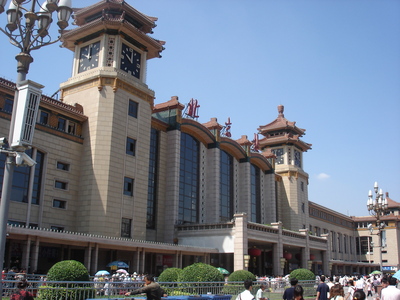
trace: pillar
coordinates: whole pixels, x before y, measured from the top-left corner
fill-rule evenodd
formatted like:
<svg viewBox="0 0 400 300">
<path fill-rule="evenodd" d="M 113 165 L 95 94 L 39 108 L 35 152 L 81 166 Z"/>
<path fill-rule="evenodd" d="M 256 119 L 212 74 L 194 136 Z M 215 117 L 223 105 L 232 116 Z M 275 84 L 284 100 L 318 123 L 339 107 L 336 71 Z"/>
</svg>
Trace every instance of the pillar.
<svg viewBox="0 0 400 300">
<path fill-rule="evenodd" d="M 241 270 L 245 270 L 249 269 L 244 266 L 244 255 L 248 253 L 248 244 L 247 221 L 247 213 L 239 213 L 234 215 L 235 223 L 234 221 L 235 226 L 234 241 L 234 271 Z"/>
<path fill-rule="evenodd" d="M 40 243 L 39 237 L 36 237 L 35 243 L 32 250 L 31 259 L 31 273 L 37 272 L 38 270 L 37 268 L 38 266 L 39 247 Z"/>
<path fill-rule="evenodd" d="M 283 263 L 283 249 L 282 228 L 282 222 L 278 221 L 280 222 L 270 224 L 275 228 L 278 228 L 278 243 L 274 244 L 273 245 L 273 271 L 275 276 L 282 275 L 283 275 L 284 271 L 284 267 L 282 267 Z"/>
<path fill-rule="evenodd" d="M 26 240 L 24 243 L 24 247 L 22 257 L 22 268 L 26 270 L 26 272 L 29 272 L 28 267 L 29 269 L 29 261 L 31 246 L 31 236 L 28 236 L 27 242 Z"/>
</svg>

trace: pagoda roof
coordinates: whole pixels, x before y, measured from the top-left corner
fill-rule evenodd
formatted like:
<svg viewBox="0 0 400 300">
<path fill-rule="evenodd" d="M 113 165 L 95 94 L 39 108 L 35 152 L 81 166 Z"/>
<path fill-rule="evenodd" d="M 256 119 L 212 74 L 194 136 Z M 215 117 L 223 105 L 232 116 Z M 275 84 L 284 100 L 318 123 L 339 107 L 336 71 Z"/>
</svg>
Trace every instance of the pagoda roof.
<svg viewBox="0 0 400 300">
<path fill-rule="evenodd" d="M 209 122 L 203 123 L 203 127 L 204 126 L 210 130 L 215 129 L 220 130 L 224 127 L 222 125 L 218 123 L 217 118 L 211 118 Z"/>
<path fill-rule="evenodd" d="M 103 9 L 108 11 L 107 17 L 113 17 L 112 11 L 116 13 L 114 16 L 119 14 L 117 10 L 123 10 L 126 15 L 130 16 L 130 21 L 135 23 L 136 27 L 145 33 L 152 33 L 152 29 L 156 26 L 155 22 L 159 18 L 148 16 L 140 12 L 131 6 L 124 0 L 103 0 L 89 6 L 82 8 L 73 8 L 73 12 L 74 24 L 78 26 L 82 26 L 87 23 L 91 22 L 94 18 L 98 18 L 103 17 Z"/>
<path fill-rule="evenodd" d="M 304 135 L 304 134 L 306 130 L 295 126 L 296 122 L 292 122 L 286 119 L 283 114 L 284 110 L 284 106 L 279 104 L 278 109 L 278 116 L 275 120 L 268 124 L 259 127 L 258 130 L 260 134 L 265 135 L 272 131 L 275 132 L 280 130 L 291 131 L 298 134 L 300 136 Z"/>
<path fill-rule="evenodd" d="M 153 32 L 150 30 L 156 26 L 154 22 L 156 18 L 149 17 L 139 12 L 125 2 L 117 0 L 102 1 L 89 7 L 79 9 L 75 9 L 76 15 L 74 16 L 75 20 L 74 24 L 80 27 L 64 31 L 62 36 L 63 46 L 73 51 L 75 50 L 75 45 L 105 33 L 121 34 L 127 38 L 131 37 L 137 42 L 137 46 L 148 52 L 147 57 L 149 59 L 156 57 L 160 57 L 160 53 L 164 50 L 163 46 L 166 42 L 151 38 L 148 34 Z"/>
<path fill-rule="evenodd" d="M 296 146 L 303 151 L 307 151 L 307 150 L 311 149 L 312 144 L 307 143 L 301 140 L 299 135 L 294 135 L 291 133 L 283 133 L 282 135 L 270 137 L 267 136 L 259 140 L 259 144 L 261 149 L 262 149 L 268 146 L 272 147 L 273 146 L 287 144 L 292 144 Z"/>
</svg>

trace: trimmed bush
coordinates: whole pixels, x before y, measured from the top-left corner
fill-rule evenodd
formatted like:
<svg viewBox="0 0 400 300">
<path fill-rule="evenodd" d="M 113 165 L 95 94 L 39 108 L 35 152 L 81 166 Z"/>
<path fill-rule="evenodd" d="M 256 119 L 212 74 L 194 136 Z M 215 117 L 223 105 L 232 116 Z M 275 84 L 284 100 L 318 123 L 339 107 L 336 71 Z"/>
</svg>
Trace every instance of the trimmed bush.
<svg viewBox="0 0 400 300">
<path fill-rule="evenodd" d="M 65 261 L 60 261 L 51 267 L 47 275 L 47 280 L 45 284 L 39 288 L 39 294 L 38 298 L 47 300 L 60 299 L 83 300 L 89 298 L 94 298 L 96 290 L 86 283 L 74 283 L 79 281 L 84 282 L 89 281 L 89 274 L 85 266 L 80 262 L 73 260 L 67 260 Z M 66 283 L 52 283 L 52 281 L 60 282 L 61 281 L 68 281 L 75 282 L 70 284 Z"/>
<path fill-rule="evenodd" d="M 290 279 L 295 278 L 298 280 L 315 280 L 315 274 L 311 271 L 306 269 L 300 268 L 299 269 L 293 270 L 290 274 Z"/>
<path fill-rule="evenodd" d="M 204 282 L 211 282 L 224 281 L 224 277 L 217 268 L 207 264 L 201 263 L 196 263 L 191 265 L 184 268 L 178 277 L 179 285 L 181 292 L 186 293 L 192 294 L 199 293 L 198 289 L 196 287 L 202 286 Z M 197 282 L 195 283 L 186 283 L 188 282 Z"/>
<path fill-rule="evenodd" d="M 182 269 L 178 268 L 167 268 L 162 272 L 158 278 L 157 282 L 177 282 L 179 276 L 182 271 Z"/>
<path fill-rule="evenodd" d="M 236 295 L 244 290 L 244 281 L 247 280 L 255 281 L 256 280 L 256 276 L 252 273 L 246 270 L 240 270 L 232 272 L 228 278 L 228 284 L 224 286 L 222 291 L 224 295 L 225 294 Z M 237 283 L 232 283 L 235 282 Z"/>
<path fill-rule="evenodd" d="M 256 280 L 256 276 L 252 273 L 246 270 L 240 270 L 232 272 L 228 278 L 228 281 L 239 281 L 243 282 L 246 280 L 250 280 L 254 281 Z"/>
<path fill-rule="evenodd" d="M 77 261 L 73 260 L 64 260 L 66 261 L 61 261 L 53 265 L 48 272 L 47 277 L 47 281 L 89 281 L 89 275 L 88 271 L 85 266 L 81 263 Z"/>
<path fill-rule="evenodd" d="M 224 277 L 218 269 L 210 265 L 202 263 L 196 263 L 191 265 L 184 268 L 178 277 L 178 281 L 183 282 L 207 282 L 224 281 Z"/>
</svg>

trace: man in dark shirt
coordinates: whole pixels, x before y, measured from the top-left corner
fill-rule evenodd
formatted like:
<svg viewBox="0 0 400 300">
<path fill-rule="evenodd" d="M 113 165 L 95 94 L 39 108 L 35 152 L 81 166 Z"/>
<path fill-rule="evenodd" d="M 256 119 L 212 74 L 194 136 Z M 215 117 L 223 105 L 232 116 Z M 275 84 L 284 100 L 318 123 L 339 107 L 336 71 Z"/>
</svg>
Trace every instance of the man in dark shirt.
<svg viewBox="0 0 400 300">
<path fill-rule="evenodd" d="M 317 293 L 316 300 L 327 300 L 328 298 L 329 287 L 325 282 L 325 276 L 323 275 L 322 274 L 320 278 L 321 282 L 317 288 Z"/>
<path fill-rule="evenodd" d="M 145 286 L 141 288 L 126 293 L 125 296 L 128 296 L 134 294 L 140 294 L 145 293 L 147 298 L 147 300 L 160 300 L 163 295 L 163 291 L 159 284 L 155 282 L 154 283 L 154 278 L 150 275 L 146 275 L 144 278 L 145 282 Z"/>
<path fill-rule="evenodd" d="M 291 278 L 290 282 L 291 286 L 291 287 L 286 289 L 284 292 L 283 296 L 283 300 L 292 300 L 294 296 L 294 287 L 297 285 L 298 281 L 296 278 Z"/>
</svg>

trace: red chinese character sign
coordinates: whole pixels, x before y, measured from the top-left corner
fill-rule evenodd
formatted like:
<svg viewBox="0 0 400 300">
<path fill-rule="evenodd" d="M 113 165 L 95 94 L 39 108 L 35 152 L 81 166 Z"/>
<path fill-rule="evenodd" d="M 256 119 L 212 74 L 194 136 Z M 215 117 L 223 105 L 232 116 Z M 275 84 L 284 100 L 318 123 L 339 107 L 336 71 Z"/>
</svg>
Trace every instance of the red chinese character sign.
<svg viewBox="0 0 400 300">
<path fill-rule="evenodd" d="M 198 105 L 198 100 L 192 98 L 187 105 L 185 110 L 184 115 L 193 119 L 197 119 L 199 117 L 198 112 L 198 107 L 199 109 L 200 105 Z"/>
<path fill-rule="evenodd" d="M 231 133 L 230 131 L 232 123 L 231 124 L 230 117 L 228 117 L 228 121 L 226 123 L 225 121 L 225 126 L 222 128 L 221 133 L 222 136 L 231 137 Z"/>
<path fill-rule="evenodd" d="M 256 152 L 258 152 L 260 147 L 259 142 L 258 134 L 256 132 L 254 135 L 254 139 L 252 140 L 252 144 L 251 149 Z"/>
</svg>

